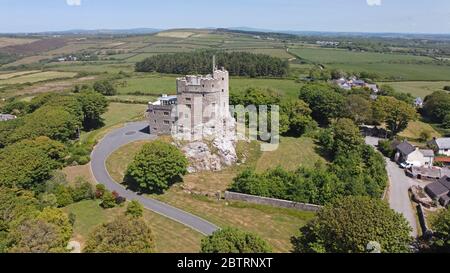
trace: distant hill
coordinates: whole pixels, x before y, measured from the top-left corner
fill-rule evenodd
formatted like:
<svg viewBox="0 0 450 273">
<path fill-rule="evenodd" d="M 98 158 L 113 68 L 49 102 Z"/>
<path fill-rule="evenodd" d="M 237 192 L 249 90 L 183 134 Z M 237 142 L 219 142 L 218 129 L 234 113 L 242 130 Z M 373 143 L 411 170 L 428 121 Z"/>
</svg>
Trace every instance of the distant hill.
<svg viewBox="0 0 450 273">
<path fill-rule="evenodd" d="M 87 35 L 91 36 L 102 35 L 140 35 L 151 34 L 156 33 L 162 31 L 162 29 L 146 28 L 136 28 L 132 29 L 100 29 L 90 30 L 78 29 L 62 31 L 49 31 L 45 32 L 27 33 L 16 33 L 17 36 L 38 35 L 42 36 L 57 35 L 67 36 L 74 35 Z"/>
</svg>

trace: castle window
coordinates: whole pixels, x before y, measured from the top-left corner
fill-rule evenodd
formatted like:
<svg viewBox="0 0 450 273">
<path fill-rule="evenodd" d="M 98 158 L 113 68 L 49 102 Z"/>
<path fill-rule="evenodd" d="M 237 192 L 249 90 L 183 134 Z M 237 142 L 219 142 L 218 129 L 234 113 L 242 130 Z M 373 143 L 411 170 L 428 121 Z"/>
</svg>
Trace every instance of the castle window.
<svg viewBox="0 0 450 273">
<path fill-rule="evenodd" d="M 215 87 L 213 83 L 212 87 L 214 88 Z"/>
<path fill-rule="evenodd" d="M 154 123 L 157 123 L 156 119 L 155 121 L 154 119 Z"/>
<path fill-rule="evenodd" d="M 186 114 L 185 113 L 184 118 L 188 119 L 190 117 L 188 116 L 190 115 Z"/>
<path fill-rule="evenodd" d="M 187 106 L 190 110 L 192 106 L 190 105 L 192 104 L 186 104 L 186 108 Z"/>
<path fill-rule="evenodd" d="M 222 78 L 222 82 L 223 81 L 226 79 Z"/>
<path fill-rule="evenodd" d="M 170 113 L 168 112 L 164 112 L 165 117 L 166 116 L 169 116 Z"/>
<path fill-rule="evenodd" d="M 203 83 L 202 87 L 204 88 L 205 86 Z"/>
<path fill-rule="evenodd" d="M 154 131 L 158 131 L 157 130 L 156 126 L 155 128 L 153 128 Z"/>
<path fill-rule="evenodd" d="M 191 101 L 191 98 L 186 98 L 186 101 Z"/>
<path fill-rule="evenodd" d="M 164 124 L 169 125 L 170 123 L 170 121 L 166 120 L 164 120 Z"/>
<path fill-rule="evenodd" d="M 224 89 L 222 89 L 222 92 L 224 92 Z"/>
</svg>

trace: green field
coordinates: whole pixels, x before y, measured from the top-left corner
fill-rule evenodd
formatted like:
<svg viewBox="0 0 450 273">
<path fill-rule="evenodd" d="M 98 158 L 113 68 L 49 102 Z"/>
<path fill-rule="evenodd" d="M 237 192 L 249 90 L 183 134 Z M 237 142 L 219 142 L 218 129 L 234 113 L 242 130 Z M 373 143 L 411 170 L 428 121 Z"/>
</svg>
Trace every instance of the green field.
<svg viewBox="0 0 450 273">
<path fill-rule="evenodd" d="M 299 56 L 300 58 L 317 63 L 328 64 L 338 63 L 347 64 L 357 64 L 376 63 L 385 62 L 408 61 L 432 61 L 432 59 L 428 57 L 416 56 L 411 55 L 393 54 L 389 54 L 366 52 L 354 52 L 346 50 L 338 49 L 314 48 L 290 48 L 290 52 Z"/>
<path fill-rule="evenodd" d="M 289 52 L 296 55 L 300 58 L 311 63 L 323 64 L 329 67 L 334 68 L 341 69 L 348 72 L 359 72 L 363 71 L 375 73 L 388 80 L 407 81 L 437 81 L 450 80 L 450 65 L 438 65 L 432 63 L 433 59 L 429 57 L 399 54 L 388 54 L 368 52 L 354 52 L 346 50 L 336 49 L 314 48 L 315 47 L 304 48 L 290 48 Z"/>
<path fill-rule="evenodd" d="M 144 94 L 154 95 L 158 96 L 162 94 L 176 94 L 176 78 L 179 76 L 170 76 L 154 74 L 150 74 L 142 75 L 130 79 L 126 79 L 128 85 L 118 87 L 119 94 L 131 94 L 136 92 L 140 92 Z M 230 92 L 241 92 L 248 88 L 252 87 L 269 88 L 279 92 L 280 93 L 292 98 L 298 96 L 298 93 L 302 85 L 293 80 L 285 79 L 262 79 L 240 78 L 234 78 L 230 79 Z"/>
<path fill-rule="evenodd" d="M 416 97 L 420 97 L 424 98 L 432 93 L 436 91 L 442 91 L 444 86 L 450 86 L 450 81 L 448 82 L 443 81 L 429 82 L 417 82 L 412 81 L 408 82 L 393 82 L 385 83 L 389 85 L 390 85 L 396 89 L 397 91 L 405 93 L 409 93 Z"/>
<path fill-rule="evenodd" d="M 5 79 L 4 80 L 0 80 L 0 86 L 3 85 L 24 84 L 25 83 L 35 83 L 44 81 L 60 79 L 67 78 L 71 78 L 75 77 L 78 73 L 70 72 L 47 71 L 45 72 L 41 72 L 29 74 L 24 75 Z"/>
<path fill-rule="evenodd" d="M 378 74 L 388 80 L 397 81 L 445 81 L 450 80 L 450 66 L 443 65 L 423 64 L 407 64 L 376 63 L 372 64 L 332 64 L 330 67 L 341 69 L 348 72 L 359 72 L 364 71 Z"/>
</svg>

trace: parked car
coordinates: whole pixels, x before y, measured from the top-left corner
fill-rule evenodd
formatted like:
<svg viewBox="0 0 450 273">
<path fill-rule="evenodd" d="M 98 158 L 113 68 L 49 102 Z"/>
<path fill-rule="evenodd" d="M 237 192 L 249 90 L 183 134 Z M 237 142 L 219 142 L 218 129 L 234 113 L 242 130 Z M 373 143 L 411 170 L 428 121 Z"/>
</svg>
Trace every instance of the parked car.
<svg viewBox="0 0 450 273">
<path fill-rule="evenodd" d="M 404 169 L 408 169 L 414 167 L 414 165 L 410 163 L 406 162 L 402 162 L 401 164 L 400 162 L 400 167 Z"/>
</svg>

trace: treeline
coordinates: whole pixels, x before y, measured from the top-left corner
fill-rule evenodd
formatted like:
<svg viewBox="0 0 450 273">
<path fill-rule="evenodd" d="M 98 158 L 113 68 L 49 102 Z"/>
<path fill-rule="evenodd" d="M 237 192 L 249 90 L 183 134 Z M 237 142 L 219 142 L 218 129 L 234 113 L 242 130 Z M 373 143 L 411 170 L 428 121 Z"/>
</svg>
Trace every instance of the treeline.
<svg viewBox="0 0 450 273">
<path fill-rule="evenodd" d="M 211 73 L 212 67 L 212 60 L 214 54 L 219 67 L 223 66 L 229 71 L 231 76 L 264 77 L 283 77 L 287 75 L 289 70 L 289 65 L 287 61 L 274 57 L 262 54 L 255 54 L 243 52 L 206 51 L 205 51 L 195 51 L 197 52 L 187 53 L 165 54 L 153 56 L 137 63 L 135 69 L 138 72 L 154 72 L 172 74 L 180 74 L 184 75 L 191 74 L 207 74 Z"/>
</svg>

